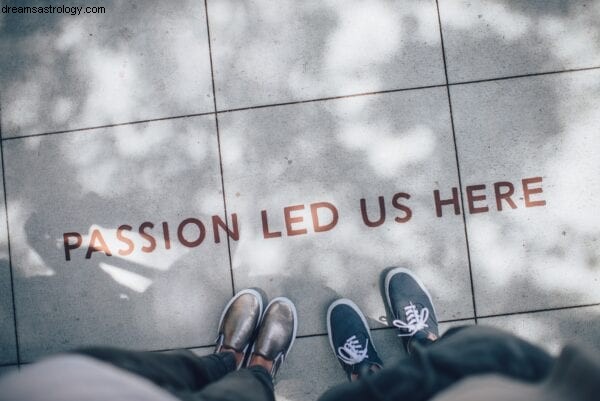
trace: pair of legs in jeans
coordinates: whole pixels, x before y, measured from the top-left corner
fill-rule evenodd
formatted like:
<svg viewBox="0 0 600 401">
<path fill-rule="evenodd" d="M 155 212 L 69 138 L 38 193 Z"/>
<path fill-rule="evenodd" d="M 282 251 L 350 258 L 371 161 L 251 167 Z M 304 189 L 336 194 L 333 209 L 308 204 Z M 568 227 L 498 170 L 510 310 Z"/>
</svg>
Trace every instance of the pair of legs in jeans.
<svg viewBox="0 0 600 401">
<path fill-rule="evenodd" d="M 240 292 L 229 301 L 221 315 L 214 354 L 207 356 L 199 357 L 186 350 L 168 353 L 135 352 L 112 348 L 87 348 L 76 352 L 110 364 L 146 379 L 182 400 L 259 401 L 274 401 L 273 381 L 278 370 L 290 351 L 296 336 L 298 320 L 295 306 L 289 299 L 282 297 L 273 299 L 264 309 L 263 295 L 251 288 Z"/>
<path fill-rule="evenodd" d="M 337 300 L 328 308 L 327 321 L 330 344 L 334 353 L 347 375 L 349 382 L 332 388 L 321 397 L 321 401 L 348 400 L 426 400 L 465 377 L 485 373 L 495 373 L 530 382 L 540 381 L 548 375 L 554 359 L 539 348 L 499 330 L 476 326 L 450 329 L 444 336 L 439 337 L 437 317 L 429 294 L 419 279 L 406 269 L 396 268 L 386 273 L 385 280 L 385 302 L 408 356 L 394 365 L 385 368 L 372 340 L 366 320 L 357 305 L 346 299 Z M 171 354 L 141 353 L 105 348 L 91 348 L 79 352 L 112 364 L 149 380 L 182 400 L 274 401 L 273 380 L 278 370 L 292 347 L 297 329 L 297 315 L 293 303 L 286 298 L 276 298 L 263 310 L 262 295 L 253 290 L 244 290 L 236 295 L 225 308 L 221 317 L 215 354 L 199 358 L 187 351 Z"/>
</svg>

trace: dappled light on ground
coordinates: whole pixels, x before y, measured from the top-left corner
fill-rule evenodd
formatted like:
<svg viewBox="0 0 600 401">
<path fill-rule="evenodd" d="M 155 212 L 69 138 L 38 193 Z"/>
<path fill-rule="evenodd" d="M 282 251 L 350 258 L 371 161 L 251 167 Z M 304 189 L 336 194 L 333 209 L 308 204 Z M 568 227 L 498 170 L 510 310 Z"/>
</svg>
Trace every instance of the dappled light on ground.
<svg viewBox="0 0 600 401">
<path fill-rule="evenodd" d="M 235 290 L 259 286 L 271 297 L 286 295 L 296 303 L 300 318 L 299 343 L 281 372 L 277 397 L 288 400 L 315 399 L 326 385 L 344 378 L 329 352 L 324 318 L 328 303 L 341 296 L 355 300 L 364 311 L 387 357 L 399 357 L 394 331 L 384 329 L 386 313 L 380 291 L 380 272 L 393 264 L 413 269 L 430 288 L 440 319 L 448 324 L 492 324 L 542 342 L 554 351 L 572 336 L 598 337 L 598 305 L 600 283 L 600 215 L 596 212 L 599 182 L 600 3 L 592 1 L 507 2 L 431 1 L 253 1 L 222 0 L 166 2 L 106 1 L 107 15 L 0 15 L 0 65 L 0 119 L 7 219 L 0 219 L 0 320 L 18 323 L 19 360 L 13 323 L 0 327 L 0 365 L 29 362 L 47 354 L 93 343 L 153 350 L 211 345 L 221 309 Z"/>
</svg>

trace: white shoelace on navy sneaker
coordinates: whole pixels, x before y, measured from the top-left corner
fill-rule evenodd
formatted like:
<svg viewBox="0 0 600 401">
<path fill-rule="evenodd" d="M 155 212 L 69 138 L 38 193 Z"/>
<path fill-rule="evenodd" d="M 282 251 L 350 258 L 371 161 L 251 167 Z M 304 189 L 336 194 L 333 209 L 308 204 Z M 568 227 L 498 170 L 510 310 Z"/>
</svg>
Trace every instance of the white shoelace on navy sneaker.
<svg viewBox="0 0 600 401">
<path fill-rule="evenodd" d="M 367 338 L 364 348 L 355 335 L 348 339 L 342 347 L 338 347 L 338 358 L 342 360 L 345 364 L 353 365 L 362 362 L 365 358 L 369 358 L 367 353 L 369 340 Z"/>
<path fill-rule="evenodd" d="M 401 333 L 397 335 L 401 337 L 406 336 L 412 336 L 417 332 L 425 328 L 429 327 L 426 323 L 429 317 L 429 311 L 427 307 L 422 308 L 420 312 L 418 311 L 416 306 L 411 302 L 408 306 L 404 307 L 407 322 L 397 319 L 393 321 L 393 325 L 402 330 L 408 330 L 408 333 Z"/>
</svg>

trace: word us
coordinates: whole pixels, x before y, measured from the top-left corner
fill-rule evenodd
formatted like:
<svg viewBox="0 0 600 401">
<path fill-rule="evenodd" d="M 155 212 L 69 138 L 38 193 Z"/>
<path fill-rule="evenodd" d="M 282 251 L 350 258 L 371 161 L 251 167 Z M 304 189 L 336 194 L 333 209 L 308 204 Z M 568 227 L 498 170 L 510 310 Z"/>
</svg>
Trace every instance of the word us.
<svg viewBox="0 0 600 401">
<path fill-rule="evenodd" d="M 195 248 L 202 244 L 210 233 L 214 243 L 220 243 L 222 233 L 235 242 L 240 239 L 240 230 L 237 213 L 231 213 L 231 225 L 226 224 L 220 216 L 214 215 L 206 222 L 194 217 L 187 218 L 174 226 L 165 221 L 157 225 L 147 221 L 142 223 L 136 228 L 127 224 L 122 225 L 106 234 L 98 229 L 91 230 L 90 234 L 85 236 L 77 232 L 67 232 L 63 234 L 64 253 L 66 261 L 71 261 L 73 251 L 79 250 L 89 260 L 96 251 L 110 257 L 115 253 L 122 257 L 130 255 L 138 249 L 143 253 L 151 253 L 160 248 L 167 250 L 171 249 L 174 241 L 186 248 Z M 282 207 L 283 223 L 282 227 L 273 227 L 269 221 L 269 214 L 267 210 L 260 210 L 261 234 L 265 240 L 276 238 L 305 235 L 310 232 L 319 233 L 333 230 L 338 224 L 340 217 L 339 209 L 331 202 L 318 202 L 307 205 L 301 204 Z M 522 188 L 522 198 L 515 198 L 515 185 L 507 181 L 496 182 L 488 188 L 485 184 L 473 185 L 465 187 L 467 209 L 469 214 L 485 213 L 490 211 L 490 205 L 500 212 L 507 208 L 516 209 L 521 200 L 524 208 L 546 206 L 546 201 L 540 198 L 543 192 L 542 177 L 523 178 L 518 185 Z M 373 228 L 380 226 L 386 221 L 389 209 L 384 196 L 377 196 L 377 207 L 369 206 L 365 198 L 360 199 L 357 206 L 363 223 L 366 227 Z M 438 190 L 433 191 L 432 198 L 436 216 L 440 218 L 444 216 L 444 212 L 452 211 L 455 216 L 461 214 L 461 199 L 458 188 L 453 187 L 449 197 Z M 393 220 L 397 223 L 407 223 L 413 218 L 413 211 L 408 204 L 411 194 L 399 192 L 393 195 L 388 203 L 395 214 Z M 488 201 L 488 192 L 493 194 Z M 107 235 L 113 236 L 107 241 Z"/>
</svg>

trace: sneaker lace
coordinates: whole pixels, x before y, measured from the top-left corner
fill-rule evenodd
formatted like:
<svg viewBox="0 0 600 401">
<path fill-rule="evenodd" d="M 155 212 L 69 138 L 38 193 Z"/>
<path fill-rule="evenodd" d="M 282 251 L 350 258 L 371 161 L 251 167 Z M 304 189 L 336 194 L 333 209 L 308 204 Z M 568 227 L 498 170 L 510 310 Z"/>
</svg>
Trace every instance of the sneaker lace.
<svg viewBox="0 0 600 401">
<path fill-rule="evenodd" d="M 429 317 L 429 311 L 427 307 L 423 307 L 419 313 L 416 306 L 411 301 L 408 306 L 404 307 L 407 322 L 397 319 L 393 321 L 393 325 L 402 330 L 407 330 L 407 332 L 398 334 L 399 337 L 408 336 L 412 336 L 417 332 L 425 328 L 429 327 L 426 322 Z"/>
<path fill-rule="evenodd" d="M 355 335 L 347 339 L 343 347 L 338 347 L 338 358 L 342 360 L 345 364 L 353 365 L 362 362 L 365 358 L 369 358 L 367 353 L 369 340 L 367 338 L 364 348 Z"/>
</svg>

